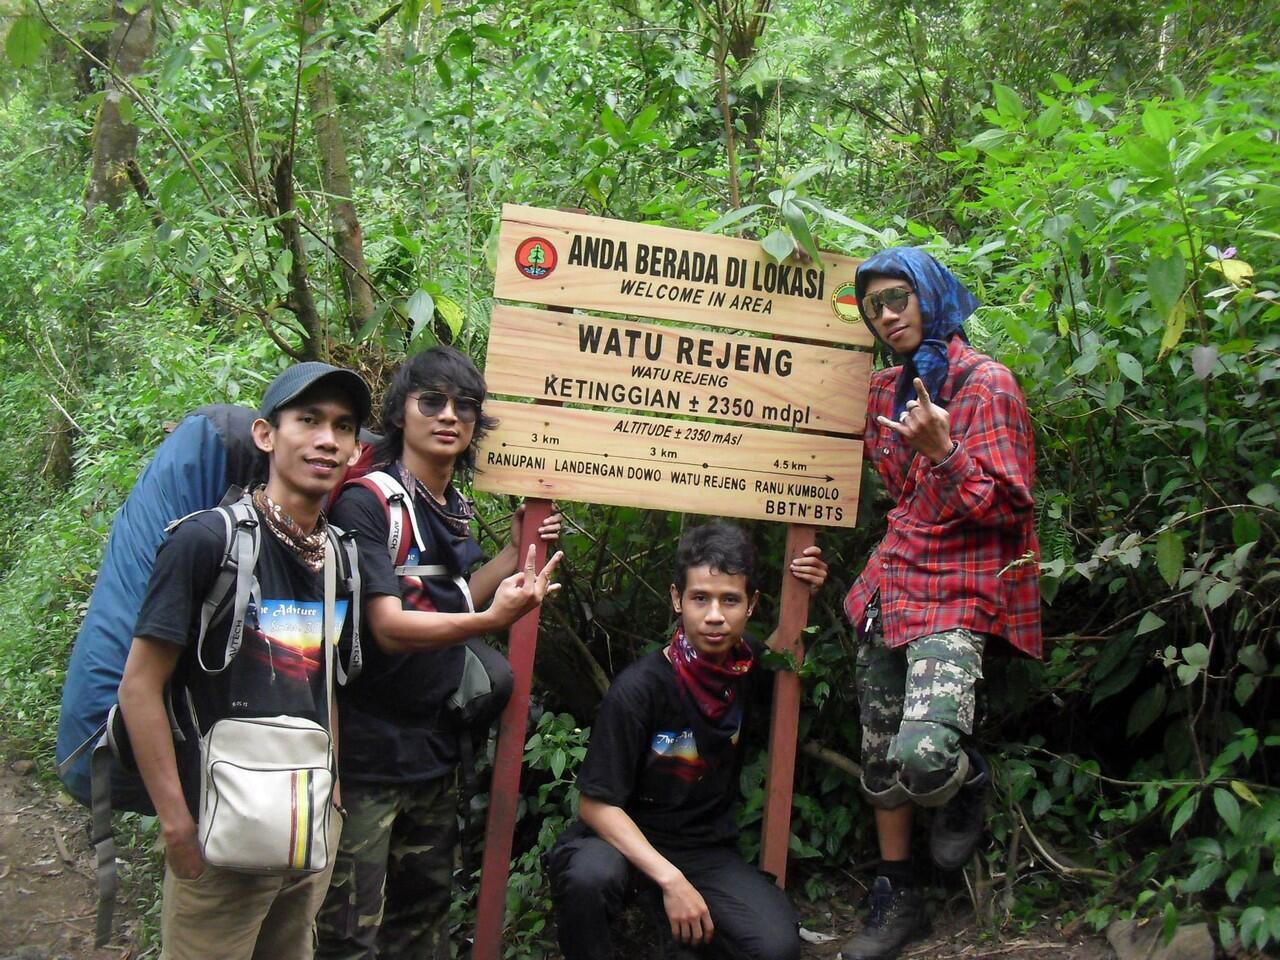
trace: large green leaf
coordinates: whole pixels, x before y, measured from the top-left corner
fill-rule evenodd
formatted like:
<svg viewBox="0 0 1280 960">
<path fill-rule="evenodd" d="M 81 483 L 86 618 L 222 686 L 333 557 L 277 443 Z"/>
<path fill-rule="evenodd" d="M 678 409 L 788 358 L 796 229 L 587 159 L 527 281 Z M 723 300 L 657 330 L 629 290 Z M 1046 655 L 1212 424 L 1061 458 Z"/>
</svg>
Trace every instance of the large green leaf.
<svg viewBox="0 0 1280 960">
<path fill-rule="evenodd" d="M 1201 794 L 1197 791 L 1181 804 L 1174 816 L 1171 826 L 1170 833 L 1171 837 L 1177 834 L 1195 812 L 1199 804 Z"/>
<path fill-rule="evenodd" d="M 782 230 L 774 230 L 760 243 L 765 252 L 775 260 L 780 262 L 785 260 L 791 256 L 794 250 L 794 242 L 790 234 Z"/>
<path fill-rule="evenodd" d="M 657 105 L 650 104 L 639 113 L 632 122 L 629 133 L 633 140 L 642 136 L 653 124 L 659 114 L 659 109 Z"/>
<path fill-rule="evenodd" d="M 813 177 L 825 171 L 828 167 L 824 164 L 813 164 L 804 168 L 791 177 L 787 179 L 786 184 L 788 188 L 792 189 L 806 182 Z"/>
<path fill-rule="evenodd" d="M 1264 483 L 1251 488 L 1247 495 L 1250 500 L 1259 506 L 1266 507 L 1273 506 L 1280 498 L 1280 493 L 1274 484 Z"/>
<path fill-rule="evenodd" d="M 1169 154 L 1166 146 L 1146 136 L 1135 136 L 1126 142 L 1120 151 L 1121 157 L 1125 160 L 1141 174 L 1159 179 L 1166 178 L 1169 173 Z"/>
<path fill-rule="evenodd" d="M 1146 611 L 1141 619 L 1138 626 L 1135 631 L 1135 637 L 1144 635 L 1165 626 L 1165 621 L 1160 617 L 1151 611 Z"/>
<path fill-rule="evenodd" d="M 13 23 L 6 37 L 5 46 L 7 56 L 14 67 L 21 69 L 34 65 L 42 52 L 47 39 L 47 29 L 40 19 L 32 15 L 25 15 L 17 18 Z"/>
<path fill-rule="evenodd" d="M 1176 584 L 1182 569 L 1185 554 L 1181 539 L 1172 529 L 1166 529 L 1158 536 L 1156 544 L 1156 558 L 1157 568 L 1161 576 L 1170 587 Z"/>
<path fill-rule="evenodd" d="M 765 206 L 760 203 L 753 203 L 730 211 L 703 228 L 703 232 L 710 233 L 718 233 L 726 227 L 735 223 L 749 216 Z"/>
<path fill-rule="evenodd" d="M 419 289 L 410 297 L 406 306 L 406 312 L 412 323 L 410 342 L 415 341 L 429 324 L 433 316 L 434 310 L 434 299 L 427 291 Z"/>
<path fill-rule="evenodd" d="M 1167 692 L 1162 682 L 1157 684 L 1143 692 L 1134 702 L 1128 717 L 1126 736 L 1133 737 L 1143 733 L 1164 711 L 1167 701 Z"/>
<path fill-rule="evenodd" d="M 465 323 L 465 313 L 462 307 L 453 299 L 444 295 L 440 295 L 434 298 L 434 306 L 436 311 L 445 322 L 451 332 L 451 339 L 456 340 L 460 334 Z"/>
<path fill-rule="evenodd" d="M 815 262 L 820 260 L 820 252 L 812 235 L 806 218 L 802 210 L 794 203 L 789 201 L 782 204 L 782 215 L 790 230 L 792 235 L 802 248 Z"/>
<path fill-rule="evenodd" d="M 1259 142 L 1261 131 L 1254 129 L 1233 132 L 1211 143 L 1199 145 L 1183 164 L 1180 171 L 1183 176 L 1192 177 L 1198 174 L 1206 165 L 1223 157 L 1242 146 Z"/>
<path fill-rule="evenodd" d="M 1061 126 L 1063 115 L 1063 108 L 1056 102 L 1038 115 L 1035 125 L 1036 133 L 1041 139 L 1050 139 L 1057 133 Z"/>
<path fill-rule="evenodd" d="M 1181 300 L 1186 287 L 1186 268 L 1184 259 L 1181 253 L 1176 251 L 1165 257 L 1152 257 L 1148 266 L 1148 286 L 1154 310 L 1161 321 L 1167 322 Z"/>
<path fill-rule="evenodd" d="M 1144 130 L 1154 141 L 1163 146 L 1167 145 L 1174 135 L 1174 121 L 1171 113 L 1153 104 L 1147 106 L 1142 115 L 1142 125 Z"/>
<path fill-rule="evenodd" d="M 1116 357 L 1118 367 L 1121 373 L 1130 380 L 1139 385 L 1143 383 L 1143 369 L 1140 361 L 1130 354 L 1121 352 Z"/>
<path fill-rule="evenodd" d="M 1220 787 L 1214 789 L 1213 802 L 1219 815 L 1233 833 L 1239 833 L 1241 816 L 1239 803 L 1235 796 L 1226 789 Z"/>
<path fill-rule="evenodd" d="M 1011 118 L 1020 119 L 1026 114 L 1026 109 L 1017 93 L 1011 88 L 993 81 L 992 87 L 998 113 Z"/>
</svg>

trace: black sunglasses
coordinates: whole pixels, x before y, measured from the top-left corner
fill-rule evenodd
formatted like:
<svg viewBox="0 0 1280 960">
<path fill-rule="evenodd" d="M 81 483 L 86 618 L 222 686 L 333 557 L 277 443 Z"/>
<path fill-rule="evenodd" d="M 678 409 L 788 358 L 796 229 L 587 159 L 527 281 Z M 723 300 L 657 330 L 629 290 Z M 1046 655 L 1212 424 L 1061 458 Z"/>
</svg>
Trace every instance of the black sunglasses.
<svg viewBox="0 0 1280 960">
<path fill-rule="evenodd" d="M 870 320 L 879 320 L 886 305 L 896 313 L 901 313 L 906 307 L 913 292 L 906 288 L 895 287 L 886 289 L 882 292 L 866 296 L 862 302 L 864 312 Z"/>
<path fill-rule="evenodd" d="M 478 419 L 481 408 L 481 401 L 462 395 L 452 396 L 444 392 L 421 392 L 416 399 L 418 408 L 423 416 L 430 417 L 439 415 L 451 400 L 458 420 L 465 423 L 474 423 Z"/>
</svg>

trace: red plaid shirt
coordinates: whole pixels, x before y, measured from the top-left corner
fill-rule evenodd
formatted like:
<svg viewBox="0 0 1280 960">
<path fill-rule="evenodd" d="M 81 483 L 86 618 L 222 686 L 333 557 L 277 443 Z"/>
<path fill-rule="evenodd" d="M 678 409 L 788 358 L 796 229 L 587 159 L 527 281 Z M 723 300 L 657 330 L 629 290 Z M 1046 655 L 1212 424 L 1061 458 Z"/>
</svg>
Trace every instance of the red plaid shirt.
<svg viewBox="0 0 1280 960">
<path fill-rule="evenodd" d="M 1042 656 L 1038 571 L 1040 555 L 1033 510 L 1034 454 L 1032 430 L 1024 398 L 1011 372 L 954 336 L 948 345 L 949 373 L 940 396 L 946 398 L 955 450 L 949 458 L 934 467 L 925 455 L 917 455 L 899 435 L 875 422 L 877 414 L 891 418 L 895 388 L 902 366 L 878 372 L 871 379 L 864 450 L 896 503 L 888 516 L 888 530 L 845 599 L 845 613 L 860 628 L 868 605 L 878 590 L 886 645 L 898 648 L 916 638 L 959 627 L 1000 637 L 1027 656 Z M 961 380 L 959 392 L 952 398 L 955 381 Z"/>
</svg>

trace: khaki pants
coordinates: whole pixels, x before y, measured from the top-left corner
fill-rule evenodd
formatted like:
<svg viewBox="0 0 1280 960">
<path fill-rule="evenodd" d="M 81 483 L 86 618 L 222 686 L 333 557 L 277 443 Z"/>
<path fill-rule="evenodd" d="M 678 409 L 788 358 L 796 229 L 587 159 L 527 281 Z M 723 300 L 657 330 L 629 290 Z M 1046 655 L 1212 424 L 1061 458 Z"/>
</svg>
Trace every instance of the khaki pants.
<svg viewBox="0 0 1280 960">
<path fill-rule="evenodd" d="M 199 878 L 183 880 L 165 868 L 161 922 L 162 960 L 311 960 L 314 952 L 314 919 L 328 888 L 335 858 L 331 853 L 328 867 L 317 874 L 257 875 L 208 866 Z M 341 831 L 341 816 L 331 816 L 329 849 L 336 852 Z"/>
</svg>

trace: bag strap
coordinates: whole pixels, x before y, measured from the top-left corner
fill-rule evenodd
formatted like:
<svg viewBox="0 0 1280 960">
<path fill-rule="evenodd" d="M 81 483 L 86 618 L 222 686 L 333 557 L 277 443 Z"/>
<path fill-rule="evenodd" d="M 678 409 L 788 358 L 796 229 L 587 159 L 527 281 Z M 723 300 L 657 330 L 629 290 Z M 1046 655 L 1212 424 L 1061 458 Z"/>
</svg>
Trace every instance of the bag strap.
<svg viewBox="0 0 1280 960">
<path fill-rule="evenodd" d="M 118 868 L 112 823 L 111 778 L 115 745 L 111 735 L 112 722 L 118 710 L 118 704 L 113 704 L 104 725 L 104 731 L 94 747 L 91 757 L 91 841 L 95 851 L 98 892 L 95 945 L 99 947 L 105 946 L 110 939 L 119 884 Z"/>
<path fill-rule="evenodd" d="M 387 505 L 389 526 L 387 546 L 392 563 L 396 565 L 402 542 L 405 515 L 409 516 L 414 538 L 414 544 L 420 552 L 424 549 L 425 541 L 420 532 L 412 506 L 412 498 L 395 477 L 384 471 L 375 471 L 354 482 L 369 481 L 366 486 L 374 488 Z M 394 567 L 396 576 L 425 578 L 446 577 L 452 579 L 462 592 L 469 612 L 474 612 L 474 605 L 466 579 L 459 576 L 454 576 L 446 566 L 441 564 L 417 565 L 399 564 Z"/>
<path fill-rule="evenodd" d="M 362 667 L 362 651 L 360 635 L 361 611 L 361 578 L 354 532 L 344 531 L 329 523 L 326 551 L 326 592 L 331 556 L 335 562 L 340 558 L 345 561 L 342 567 L 343 588 L 349 595 L 352 621 L 351 652 L 345 669 L 340 656 L 336 658 L 336 673 L 339 685 L 345 686 L 361 673 Z M 325 630 L 331 618 L 336 618 L 336 595 L 333 610 L 325 608 Z M 335 582 L 338 575 L 334 572 Z"/>
<path fill-rule="evenodd" d="M 332 688 L 336 647 L 339 639 L 339 627 L 336 614 L 337 570 L 337 554 L 334 542 L 336 538 L 331 534 L 326 538 L 324 564 L 324 598 L 322 620 L 322 644 L 324 648 L 323 664 L 324 676 L 326 729 L 332 737 L 333 723 L 332 709 L 334 705 Z M 351 603 L 353 607 L 358 601 L 358 597 L 353 597 Z M 342 669 L 339 661 L 337 669 Z"/>
<path fill-rule="evenodd" d="M 224 523 L 225 550 L 219 574 L 202 604 L 200 624 L 196 647 L 197 663 L 207 674 L 223 673 L 238 652 L 243 640 L 244 624 L 250 600 L 261 606 L 260 588 L 254 574 L 261 544 L 260 526 L 250 497 L 246 495 L 229 506 L 215 508 Z M 229 611 L 232 619 L 221 665 L 213 668 L 205 662 L 204 644 L 209 628 L 224 618 Z M 233 587 L 235 591 L 231 608 L 225 606 L 226 597 Z"/>
<path fill-rule="evenodd" d="M 397 478 L 385 471 L 374 471 L 357 481 L 374 490 L 386 504 L 388 513 L 388 528 L 387 548 L 393 564 L 397 562 L 403 542 L 406 516 L 413 535 L 413 544 L 421 553 L 425 543 L 417 524 L 416 517 L 412 508 L 412 498 Z M 402 565 L 396 568 L 397 575 L 407 575 L 401 572 L 413 569 Z"/>
<path fill-rule="evenodd" d="M 98 890 L 95 943 L 99 947 L 105 946 L 110 939 L 119 884 L 118 867 L 112 820 L 112 774 L 116 765 L 123 765 L 122 759 L 129 748 L 117 738 L 117 728 L 127 738 L 127 730 L 123 728 L 123 719 L 117 703 L 112 705 L 104 722 L 93 735 L 59 766 L 60 771 L 74 763 L 92 744 L 90 763 L 90 840 L 95 850 L 96 874 Z M 167 686 L 164 701 L 175 740 L 182 743 L 186 739 L 179 727 Z"/>
</svg>

